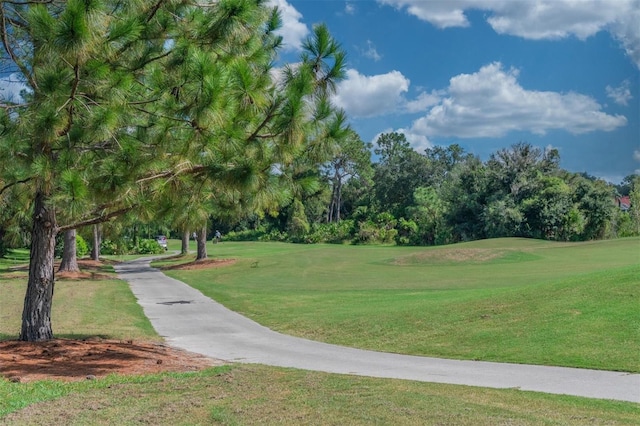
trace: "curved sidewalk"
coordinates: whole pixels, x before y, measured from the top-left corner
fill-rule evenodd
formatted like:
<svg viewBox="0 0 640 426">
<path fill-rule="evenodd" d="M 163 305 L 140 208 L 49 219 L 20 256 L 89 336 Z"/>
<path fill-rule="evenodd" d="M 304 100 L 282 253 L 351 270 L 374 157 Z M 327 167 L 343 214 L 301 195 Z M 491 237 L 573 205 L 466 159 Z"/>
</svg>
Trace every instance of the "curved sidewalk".
<svg viewBox="0 0 640 426">
<path fill-rule="evenodd" d="M 115 266 L 120 278 L 127 281 L 155 329 L 171 345 L 210 357 L 232 362 L 253 363 L 345 374 L 497 388 L 516 388 L 522 390 L 626 401 L 640 403 L 640 374 L 570 368 L 441 359 L 376 352 L 327 344 L 277 333 L 247 318 L 228 309 L 180 281 L 167 277 L 160 271 L 149 266 L 150 259 L 145 258 Z"/>
</svg>

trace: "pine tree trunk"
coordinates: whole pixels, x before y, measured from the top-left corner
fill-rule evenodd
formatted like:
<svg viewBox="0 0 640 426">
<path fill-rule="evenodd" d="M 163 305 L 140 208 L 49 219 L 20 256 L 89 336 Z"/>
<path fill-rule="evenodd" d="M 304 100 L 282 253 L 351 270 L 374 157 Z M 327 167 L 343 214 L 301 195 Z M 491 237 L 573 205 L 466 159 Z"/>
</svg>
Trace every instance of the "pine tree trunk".
<svg viewBox="0 0 640 426">
<path fill-rule="evenodd" d="M 182 234 L 182 239 L 181 254 L 185 255 L 188 253 L 189 239 L 189 232 L 188 230 L 184 230 Z"/>
<path fill-rule="evenodd" d="M 77 261 L 77 250 L 76 237 L 77 233 L 75 229 L 71 230 L 64 231 L 64 243 L 63 254 L 60 266 L 58 272 L 80 272 L 80 270 Z"/>
<path fill-rule="evenodd" d="M 342 198 L 341 200 L 342 195 L 341 191 L 342 183 L 343 182 L 339 181 L 336 191 L 337 191 L 336 213 L 335 217 L 337 222 L 339 223 L 341 221 L 341 217 L 340 212 L 341 214 L 341 210 Z"/>
<path fill-rule="evenodd" d="M 0 226 L 0 257 L 4 257 L 7 252 L 8 251 L 6 246 L 3 241 L 4 237 L 4 236 L 6 232 L 3 226 L 1 224 Z"/>
<path fill-rule="evenodd" d="M 41 191 L 37 191 L 35 198 L 30 253 L 29 275 L 27 289 L 24 302 L 20 340 L 27 341 L 45 341 L 53 338 L 51 322 L 51 314 L 54 286 L 54 260 L 55 238 L 57 230 L 55 211 L 47 206 L 47 196 Z"/>
<path fill-rule="evenodd" d="M 207 251 L 206 247 L 207 237 L 207 228 L 205 224 L 197 233 L 197 253 L 196 260 L 202 260 L 207 259 Z"/>
<path fill-rule="evenodd" d="M 91 252 L 91 256 L 92 260 L 97 261 L 99 261 L 100 256 L 101 236 L 99 225 L 95 224 L 97 225 L 93 225 L 93 247 Z"/>
</svg>

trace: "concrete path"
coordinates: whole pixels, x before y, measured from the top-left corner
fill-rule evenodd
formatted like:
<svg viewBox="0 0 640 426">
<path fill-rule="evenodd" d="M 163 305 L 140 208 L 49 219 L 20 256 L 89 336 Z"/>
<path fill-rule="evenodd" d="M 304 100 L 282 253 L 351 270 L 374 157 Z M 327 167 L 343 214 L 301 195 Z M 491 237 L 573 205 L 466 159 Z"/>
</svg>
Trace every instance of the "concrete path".
<svg viewBox="0 0 640 426">
<path fill-rule="evenodd" d="M 484 362 L 451 360 L 375 352 L 327 344 L 294 337 L 275 332 L 247 318 L 228 309 L 185 284 L 166 276 L 160 271 L 149 266 L 150 259 L 141 259 L 115 266 L 120 278 L 128 281 L 139 303 L 156 330 L 171 345 L 210 357 L 233 362 L 259 364 L 345 374 L 497 388 L 516 388 L 522 390 L 626 401 L 640 403 L 640 374 L 567 368 Z"/>
</svg>

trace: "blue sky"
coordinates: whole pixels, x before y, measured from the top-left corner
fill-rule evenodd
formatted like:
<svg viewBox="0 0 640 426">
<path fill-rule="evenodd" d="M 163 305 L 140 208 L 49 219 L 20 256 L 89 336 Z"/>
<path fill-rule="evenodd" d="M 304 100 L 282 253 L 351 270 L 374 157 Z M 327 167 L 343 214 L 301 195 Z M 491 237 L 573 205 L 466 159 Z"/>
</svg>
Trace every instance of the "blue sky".
<svg viewBox="0 0 640 426">
<path fill-rule="evenodd" d="M 430 146 L 456 143 L 484 159 L 497 150 L 524 141 L 543 148 L 557 148 L 561 156 L 561 166 L 569 171 L 586 172 L 618 184 L 625 176 L 640 170 L 640 0 L 371 0 L 349 1 L 327 0 L 271 0 L 282 12 L 283 26 L 280 32 L 284 39 L 283 59 L 294 61 L 302 40 L 309 35 L 313 24 L 324 22 L 348 54 L 347 78 L 340 84 L 334 102 L 348 113 L 352 126 L 364 140 L 373 142 L 381 132 L 402 131 L 419 153 Z"/>
<path fill-rule="evenodd" d="M 522 141 L 544 148 L 553 147 L 559 149 L 562 167 L 571 171 L 588 173 L 618 184 L 626 176 L 640 171 L 640 0 L 268 0 L 282 12 L 283 61 L 296 62 L 301 44 L 316 23 L 325 23 L 348 54 L 347 78 L 340 83 L 334 103 L 347 112 L 351 125 L 365 141 L 374 142 L 379 134 L 394 131 L 402 132 L 419 153 L 429 146 L 457 144 L 486 160 L 491 153 Z M 10 98 L 23 87 L 15 76 L 0 78 L 0 97 Z"/>
</svg>

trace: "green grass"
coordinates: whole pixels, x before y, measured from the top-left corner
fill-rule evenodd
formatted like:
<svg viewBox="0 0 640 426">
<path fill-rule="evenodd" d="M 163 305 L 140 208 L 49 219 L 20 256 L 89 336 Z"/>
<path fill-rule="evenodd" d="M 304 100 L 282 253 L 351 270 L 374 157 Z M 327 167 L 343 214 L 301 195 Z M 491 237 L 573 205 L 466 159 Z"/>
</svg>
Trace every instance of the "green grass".
<svg viewBox="0 0 640 426">
<path fill-rule="evenodd" d="M 52 309 L 52 324 L 54 333 L 57 337 L 78 338 L 89 336 L 98 336 L 106 338 L 161 340 L 151 325 L 125 282 L 114 279 L 93 279 L 95 280 L 76 281 L 60 280 L 56 281 Z M 17 338 L 20 332 L 23 303 L 27 282 L 27 272 L 25 267 L 15 270 L 15 262 L 5 259 L 0 259 L 0 328 L 0 339 L 4 340 Z M 112 270 L 112 266 L 106 265 L 104 271 Z"/>
<path fill-rule="evenodd" d="M 574 353 L 562 359 L 593 359 L 588 338 L 608 339 L 610 350 L 609 365 L 626 363 L 620 354 L 627 338 L 630 358 L 636 357 L 638 337 L 638 275 L 636 249 L 639 239 L 580 245 L 561 245 L 530 241 L 497 240 L 457 246 L 454 254 L 451 247 L 434 249 L 223 243 L 209 250 L 210 256 L 239 259 L 235 265 L 211 270 L 189 272 L 185 277 L 227 303 L 239 306 L 262 322 L 325 339 L 393 347 L 407 331 L 417 333 L 413 343 L 405 338 L 404 346 L 432 349 L 439 347 L 423 340 L 450 342 L 478 339 L 471 346 L 490 347 L 485 341 L 494 341 L 502 353 L 543 353 L 534 347 L 541 343 L 548 352 L 566 338 Z M 111 376 L 98 380 L 69 383 L 50 381 L 15 383 L 0 379 L 0 422 L 12 424 L 112 424 L 115 418 L 119 424 L 338 424 L 575 425 L 591 424 L 636 425 L 640 416 L 639 404 L 526 392 L 338 375 L 250 365 L 220 367 L 196 373 L 133 376 Z M 71 337 L 94 335 L 118 338 L 157 338 L 126 284 L 116 280 L 62 281 L 56 283 L 53 318 L 55 334 Z M 11 338 L 18 334 L 26 276 L 22 259 L 0 261 L 0 338 Z M 578 333 L 587 342 L 580 348 L 572 334 Z M 523 341 L 509 333 L 525 335 Z M 555 272 L 543 267 L 553 263 Z"/>
<path fill-rule="evenodd" d="M 606 401 L 511 390 L 502 390 L 339 375 L 251 365 L 218 367 L 197 373 L 167 374 L 133 377 L 111 376 L 101 380 L 67 383 L 45 381 L 23 384 L 0 381 L 0 416 L 4 422 L 17 425 L 28 424 L 104 425 L 116 423 L 123 425 L 136 424 L 165 424 L 180 425 L 217 424 L 234 425 L 257 424 L 361 425 L 382 424 L 423 425 L 437 424 L 474 425 L 581 425 L 588 424 L 635 425 L 640 417 L 640 404 Z"/>
<path fill-rule="evenodd" d="M 452 358 L 552 365 L 639 372 L 640 366 L 640 238 L 582 243 L 559 243 L 522 239 L 495 239 L 444 247 L 420 248 L 368 246 L 301 245 L 275 243 L 223 243 L 208 251 L 211 257 L 238 259 L 236 265 L 206 270 L 170 270 L 167 274 L 188 283 L 226 306 L 278 331 L 327 342 L 383 351 Z"/>
</svg>

